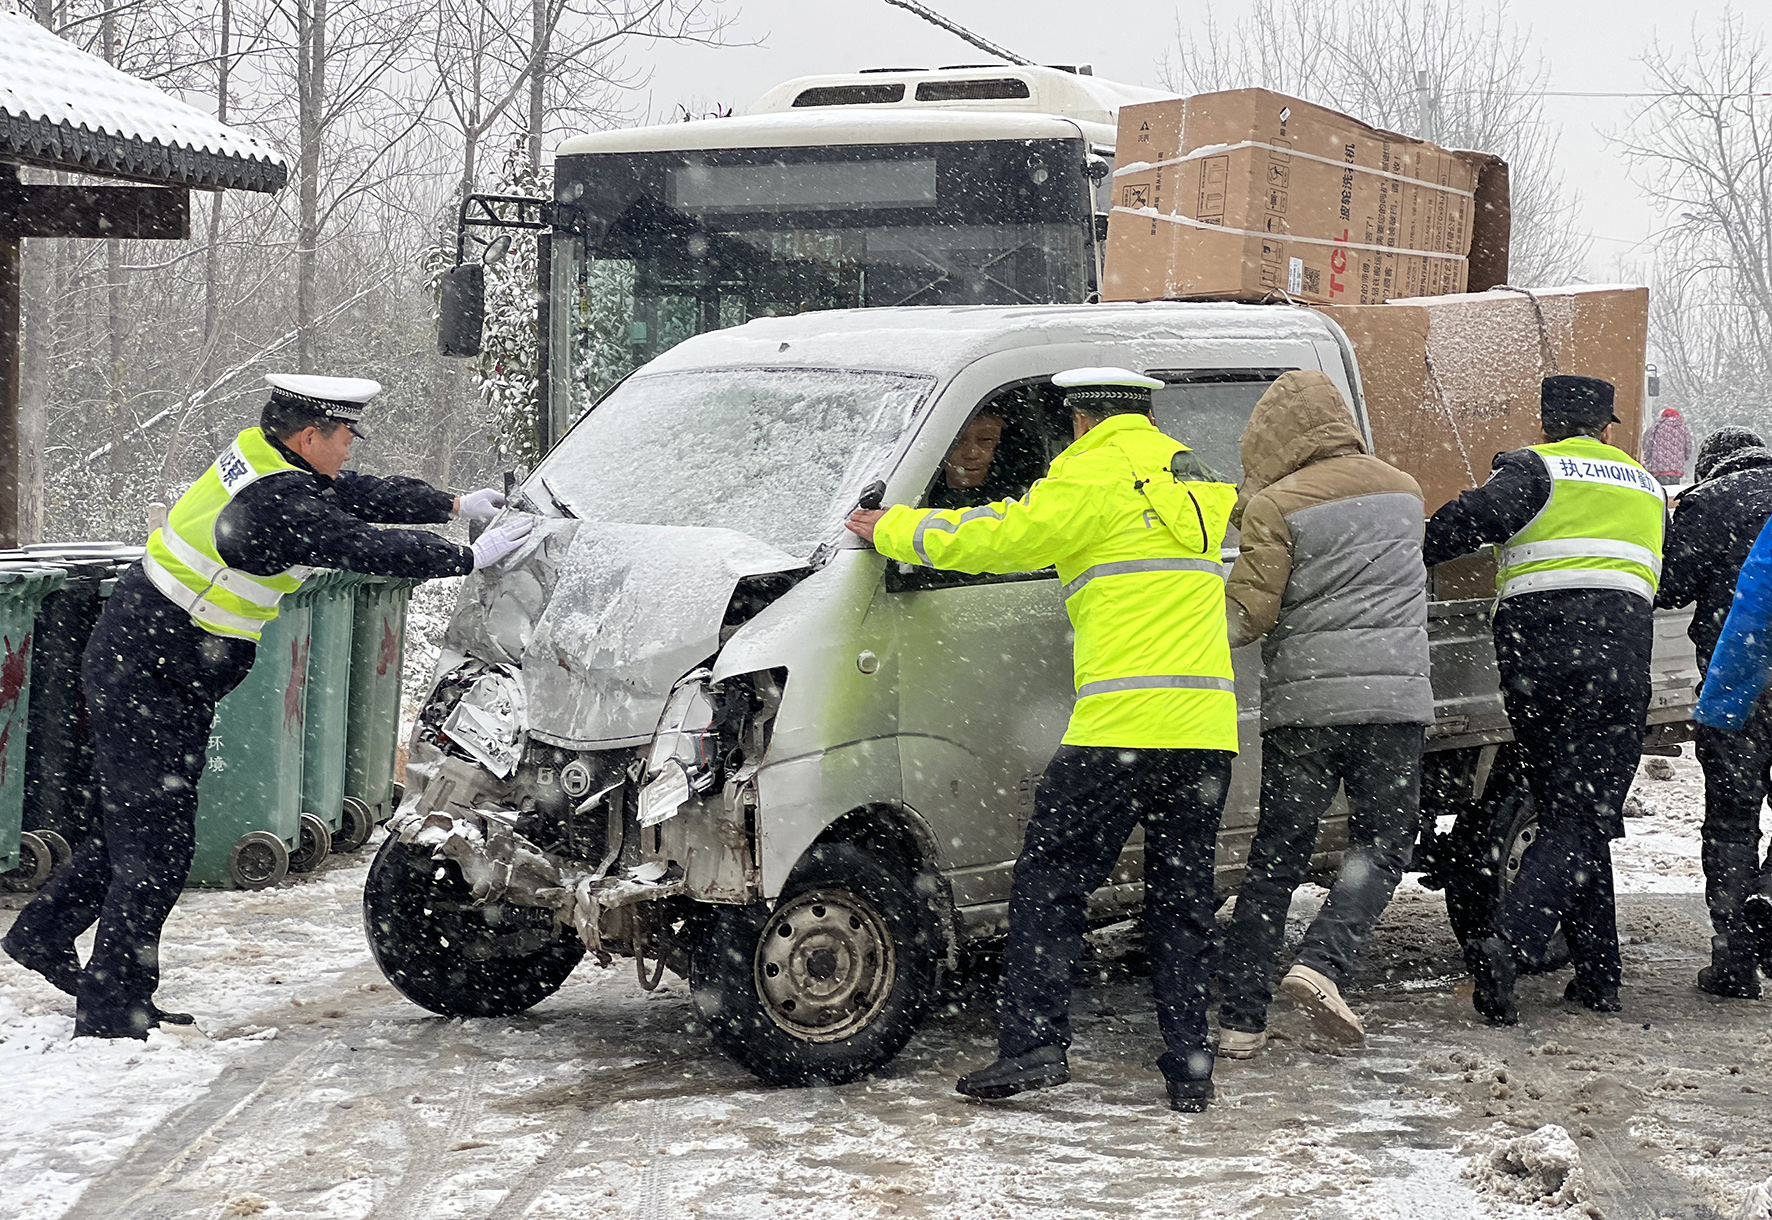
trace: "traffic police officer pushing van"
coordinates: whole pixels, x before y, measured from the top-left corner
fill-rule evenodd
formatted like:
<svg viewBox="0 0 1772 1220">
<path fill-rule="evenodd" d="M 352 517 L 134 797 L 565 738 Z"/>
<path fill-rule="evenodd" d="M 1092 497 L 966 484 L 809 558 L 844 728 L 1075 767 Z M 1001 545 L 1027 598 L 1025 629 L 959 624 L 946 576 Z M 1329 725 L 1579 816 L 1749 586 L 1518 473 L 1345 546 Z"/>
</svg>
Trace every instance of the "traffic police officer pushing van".
<svg viewBox="0 0 1772 1220">
<path fill-rule="evenodd" d="M 216 704 L 247 676 L 264 626 L 277 616 L 279 601 L 322 566 L 410 579 L 458 575 L 503 559 L 529 534 L 533 519 L 518 516 L 483 533 L 471 549 L 424 531 L 373 529 L 367 523 L 442 523 L 454 515 L 490 519 L 504 503 L 501 493 L 482 489 L 458 499 L 417 479 L 372 477 L 340 470 L 363 429 L 359 419 L 381 386 L 368 380 L 274 374 L 260 427 L 245 430 L 173 506 L 165 526 L 152 532 L 143 559 L 123 574 L 85 650 L 82 673 L 95 747 L 95 770 L 101 801 L 100 827 L 20 915 L 2 945 L 10 955 L 77 998 L 76 1036 L 144 1038 L 159 1022 L 189 1023 L 192 1018 L 156 1008 L 159 933 L 185 883 L 194 852 L 198 785 Z M 82 970 L 74 939 L 97 921 L 92 957 Z"/>
<path fill-rule="evenodd" d="M 1458 928 L 1475 981 L 1474 1006 L 1493 1024 L 1517 1021 L 1513 990 L 1516 960 L 1541 961 L 1560 921 L 1576 968 L 1564 997 L 1597 1011 L 1617 1011 L 1621 972 L 1609 841 L 1623 836 L 1622 805 L 1641 752 L 1650 688 L 1653 606 L 1660 571 L 1666 508 L 1662 485 L 1627 454 L 1612 446 L 1614 386 L 1581 375 L 1545 378 L 1540 395 L 1544 443 L 1496 456 L 1490 480 L 1440 508 L 1426 526 L 1425 561 L 1431 566 L 1492 543 L 1499 548 L 1494 643 L 1517 758 L 1537 807 L 1541 827 L 1490 928 Z"/>
<path fill-rule="evenodd" d="M 1000 1059 L 958 1082 L 961 1093 L 992 1100 L 1068 1080 L 1070 974 L 1082 948 L 1086 899 L 1108 876 L 1134 826 L 1145 825 L 1146 931 L 1151 943 L 1158 1014 L 1167 1050 L 1159 1061 L 1174 1109 L 1199 1112 L 1214 1095 L 1206 1019 L 1208 958 L 1214 928 L 1214 847 L 1237 741 L 1236 703 L 1224 612 L 1222 541 L 1237 492 L 1153 424 L 1151 391 L 1163 383 L 1120 368 L 1073 370 L 1053 377 L 1072 413 L 1075 440 L 1023 498 L 963 509 L 857 511 L 848 526 L 891 559 L 969 573 L 1034 571 L 1055 564 L 1073 629 L 1076 700 L 1064 741 L 1045 771 L 1014 876 L 999 1004 Z"/>
</svg>

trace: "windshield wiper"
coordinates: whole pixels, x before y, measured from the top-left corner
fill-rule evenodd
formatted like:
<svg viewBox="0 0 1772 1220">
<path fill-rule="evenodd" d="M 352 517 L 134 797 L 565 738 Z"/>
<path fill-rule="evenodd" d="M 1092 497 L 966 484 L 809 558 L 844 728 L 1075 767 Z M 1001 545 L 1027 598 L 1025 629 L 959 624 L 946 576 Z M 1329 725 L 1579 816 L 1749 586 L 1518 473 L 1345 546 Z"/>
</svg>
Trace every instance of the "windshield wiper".
<svg viewBox="0 0 1772 1220">
<path fill-rule="evenodd" d="M 553 505 L 562 515 L 571 519 L 577 520 L 578 516 L 567 504 L 562 501 L 549 484 L 544 476 L 537 475 L 537 480 Z"/>
</svg>

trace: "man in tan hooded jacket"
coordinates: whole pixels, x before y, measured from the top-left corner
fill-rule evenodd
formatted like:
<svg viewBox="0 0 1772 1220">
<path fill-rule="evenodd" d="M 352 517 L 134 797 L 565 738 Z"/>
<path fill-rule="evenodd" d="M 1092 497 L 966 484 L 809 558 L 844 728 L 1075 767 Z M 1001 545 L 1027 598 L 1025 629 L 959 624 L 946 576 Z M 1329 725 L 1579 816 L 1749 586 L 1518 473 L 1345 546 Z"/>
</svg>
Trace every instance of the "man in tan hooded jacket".
<svg viewBox="0 0 1772 1220">
<path fill-rule="evenodd" d="M 1240 524 L 1240 552 L 1226 588 L 1230 643 L 1235 648 L 1263 638 L 1261 816 L 1220 964 L 1220 1056 L 1250 1058 L 1265 1044 L 1266 1012 L 1290 899 L 1305 873 L 1322 815 L 1341 784 L 1349 798 L 1349 843 L 1336 882 L 1280 987 L 1309 1010 L 1320 1030 L 1350 1042 L 1363 1040 L 1363 1027 L 1338 992 L 1400 879 L 1417 829 L 1423 727 L 1433 720 L 1427 637 L 1423 494 L 1413 477 L 1368 454 L 1354 416 L 1333 383 L 1319 371 L 1293 371 L 1279 377 L 1257 404 L 1240 442 L 1244 477 L 1232 523 Z"/>
</svg>

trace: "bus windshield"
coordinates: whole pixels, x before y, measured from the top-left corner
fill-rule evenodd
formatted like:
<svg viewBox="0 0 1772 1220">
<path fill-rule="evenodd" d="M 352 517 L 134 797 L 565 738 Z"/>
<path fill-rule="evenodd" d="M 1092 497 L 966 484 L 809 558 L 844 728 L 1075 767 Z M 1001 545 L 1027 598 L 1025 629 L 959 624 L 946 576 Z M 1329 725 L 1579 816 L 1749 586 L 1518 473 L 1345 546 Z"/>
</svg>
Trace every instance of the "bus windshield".
<svg viewBox="0 0 1772 1220">
<path fill-rule="evenodd" d="M 908 305 L 1025 304 L 1085 301 L 1096 286 L 1091 193 L 1082 140 L 997 139 L 923 144 L 717 149 L 562 156 L 556 167 L 556 198 L 585 212 L 584 237 L 555 236 L 550 313 L 551 418 L 556 436 L 620 378 L 689 336 L 763 317 L 826 309 Z"/>
</svg>

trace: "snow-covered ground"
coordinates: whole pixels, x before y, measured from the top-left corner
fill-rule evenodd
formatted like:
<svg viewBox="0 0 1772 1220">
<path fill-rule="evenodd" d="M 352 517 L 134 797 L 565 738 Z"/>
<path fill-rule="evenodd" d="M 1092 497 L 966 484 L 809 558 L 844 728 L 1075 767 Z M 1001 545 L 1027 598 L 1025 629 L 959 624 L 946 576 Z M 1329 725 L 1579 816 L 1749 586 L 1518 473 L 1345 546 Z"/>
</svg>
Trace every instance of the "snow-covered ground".
<svg viewBox="0 0 1772 1220">
<path fill-rule="evenodd" d="M 1348 1217 L 1734 1216 L 1748 1189 L 1772 1174 L 1772 1005 L 1710 1000 L 1691 987 L 1708 945 L 1698 851 L 1703 789 L 1694 762 L 1679 759 L 1672 780 L 1638 779 L 1641 816 L 1617 851 L 1628 1010 L 1606 1019 L 1561 1004 L 1562 974 L 1522 981 L 1523 1024 L 1507 1031 L 1476 1025 L 1440 896 L 1405 882 L 1351 994 L 1371 1033 L 1358 1051 L 1321 1044 L 1297 1013 L 1275 1006 L 1276 1044 L 1254 1062 L 1220 1064 L 1220 1103 L 1198 1118 L 1170 1114 L 1152 1061 L 1159 1046 L 1146 981 L 1131 966 L 1126 928 L 1101 933 L 1077 999 L 1072 1085 L 992 1107 L 953 1095 L 952 1078 L 992 1056 L 991 984 L 980 979 L 933 1018 L 879 1077 L 839 1089 L 767 1089 L 715 1051 L 696 1023 L 680 979 L 643 993 L 629 963 L 582 967 L 561 993 L 513 1020 L 444 1021 L 405 1002 L 383 982 L 364 945 L 358 896 L 371 849 L 269 892 L 186 894 L 166 928 L 162 1003 L 199 1014 L 199 1029 L 124 1045 L 71 1040 L 72 1001 L 0 958 L 0 1218 L 264 1215 L 320 1218 L 691 1217 Z M 1307 889 L 1294 905 L 1295 931 L 1321 898 Z M 1581 1186 L 1567 1175 L 1567 1148 L 1576 1149 Z M 0 902 L 0 929 L 22 900 Z"/>
</svg>

